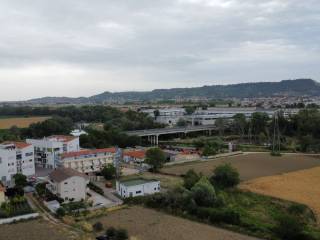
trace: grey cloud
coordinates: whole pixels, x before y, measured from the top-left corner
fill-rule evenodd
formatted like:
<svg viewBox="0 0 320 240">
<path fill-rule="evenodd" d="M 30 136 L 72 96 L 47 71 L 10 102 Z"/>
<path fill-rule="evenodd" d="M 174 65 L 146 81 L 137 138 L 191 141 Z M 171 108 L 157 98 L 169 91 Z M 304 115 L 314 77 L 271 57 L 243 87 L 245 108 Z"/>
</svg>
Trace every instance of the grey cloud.
<svg viewBox="0 0 320 240">
<path fill-rule="evenodd" d="M 104 0 L 85 1 L 81 0 L 56 1 L 42 0 L 2 0 L 0 6 L 0 84 L 10 80 L 16 84 L 21 80 L 25 83 L 35 81 L 42 85 L 50 84 L 52 78 L 56 77 L 56 83 L 65 82 L 67 87 L 74 87 L 77 80 L 78 91 L 71 90 L 73 95 L 86 95 L 88 77 L 97 78 L 99 83 L 96 90 L 93 85 L 91 91 L 120 90 L 126 90 L 110 83 L 114 79 L 131 88 L 130 81 L 137 81 L 136 89 L 147 89 L 161 87 L 178 87 L 253 81 L 273 81 L 294 77 L 312 77 L 319 80 L 319 74 L 316 67 L 320 61 L 319 49 L 320 31 L 320 2 L 316 0 L 297 1 L 299 0 L 161 0 L 154 1 Z M 27 94 L 22 92 L 20 98 L 28 98 L 39 93 L 31 89 Z M 57 75 L 43 71 L 52 65 L 61 74 Z M 8 91 L 2 91 L 0 101 L 12 97 Z M 43 95 L 60 95 L 62 92 L 45 91 Z M 33 69 L 39 69 L 40 74 L 32 74 Z"/>
</svg>

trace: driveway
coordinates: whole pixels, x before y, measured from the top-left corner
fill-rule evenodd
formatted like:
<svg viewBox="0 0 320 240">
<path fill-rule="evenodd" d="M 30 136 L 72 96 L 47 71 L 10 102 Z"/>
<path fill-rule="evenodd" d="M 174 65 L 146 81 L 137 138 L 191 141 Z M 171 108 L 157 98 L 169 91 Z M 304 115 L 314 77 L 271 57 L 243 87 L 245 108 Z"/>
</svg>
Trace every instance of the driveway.
<svg viewBox="0 0 320 240">
<path fill-rule="evenodd" d="M 115 189 L 111 188 L 106 188 L 104 182 L 94 182 L 94 184 L 101 188 L 104 192 L 104 196 L 110 200 L 113 204 L 115 206 L 123 204 L 123 201 L 119 198 L 114 195 L 116 193 Z"/>
<path fill-rule="evenodd" d="M 93 201 L 93 205 L 94 209 L 96 207 L 108 207 L 112 205 L 113 204 L 112 201 L 111 201 L 103 196 L 91 190 L 88 191 L 88 193 L 92 196 L 88 199 Z"/>
</svg>

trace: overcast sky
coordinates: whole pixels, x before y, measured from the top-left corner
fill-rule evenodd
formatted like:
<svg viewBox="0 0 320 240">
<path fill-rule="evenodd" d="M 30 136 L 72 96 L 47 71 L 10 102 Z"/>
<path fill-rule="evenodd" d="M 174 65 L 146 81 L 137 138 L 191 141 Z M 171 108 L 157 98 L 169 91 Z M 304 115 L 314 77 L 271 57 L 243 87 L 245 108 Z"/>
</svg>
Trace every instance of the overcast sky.
<svg viewBox="0 0 320 240">
<path fill-rule="evenodd" d="M 185 87 L 259 81 L 274 81 L 305 77 L 320 79 L 320 0 L 126 0 L 0 0 L 0 100 L 19 100 L 47 96 L 89 96 L 106 91 L 147 90 L 158 88 Z"/>
</svg>

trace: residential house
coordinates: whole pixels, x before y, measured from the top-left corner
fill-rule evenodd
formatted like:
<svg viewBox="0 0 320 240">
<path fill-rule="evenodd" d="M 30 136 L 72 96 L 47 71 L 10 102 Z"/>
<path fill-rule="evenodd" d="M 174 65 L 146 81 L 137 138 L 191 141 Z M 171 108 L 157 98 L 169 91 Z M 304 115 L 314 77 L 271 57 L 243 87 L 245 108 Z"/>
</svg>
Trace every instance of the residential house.
<svg viewBox="0 0 320 240">
<path fill-rule="evenodd" d="M 138 179 L 125 180 L 123 181 L 117 181 L 116 184 L 116 188 L 117 192 L 120 196 L 124 198 L 140 196 L 148 195 L 160 192 L 160 181 L 151 179 L 136 178 Z"/>
<path fill-rule="evenodd" d="M 52 169 L 57 167 L 60 157 L 64 153 L 80 151 L 79 137 L 71 136 L 57 135 L 53 135 L 55 136 L 46 137 L 42 139 L 27 139 L 26 141 L 34 146 L 35 162 L 36 165 L 44 168 L 48 168 Z"/>
<path fill-rule="evenodd" d="M 54 170 L 49 174 L 47 188 L 50 191 L 67 202 L 72 201 L 77 201 L 86 200 L 87 186 L 89 182 L 87 176 L 74 170 L 70 168 L 59 168 Z"/>
<path fill-rule="evenodd" d="M 109 164 L 113 164 L 116 152 L 116 148 L 106 148 L 102 149 L 88 150 L 83 150 L 75 152 L 63 153 L 60 158 L 59 165 L 67 168 L 71 168 L 77 171 L 82 173 L 86 173 L 99 172 L 105 166 Z"/>
<path fill-rule="evenodd" d="M 123 161 L 126 163 L 136 163 L 140 164 L 144 162 L 145 160 L 146 155 L 146 151 L 142 149 L 138 150 L 132 150 L 124 151 L 123 157 Z"/>
</svg>

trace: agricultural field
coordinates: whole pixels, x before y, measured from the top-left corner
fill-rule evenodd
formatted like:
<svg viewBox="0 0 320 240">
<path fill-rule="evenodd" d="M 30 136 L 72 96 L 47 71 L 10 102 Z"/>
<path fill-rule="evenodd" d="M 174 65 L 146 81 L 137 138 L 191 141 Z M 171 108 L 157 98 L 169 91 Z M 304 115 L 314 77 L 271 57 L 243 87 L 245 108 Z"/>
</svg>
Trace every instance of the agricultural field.
<svg viewBox="0 0 320 240">
<path fill-rule="evenodd" d="M 66 231 L 59 226 L 55 226 L 43 220 L 37 219 L 39 220 L 35 220 L 6 225 L 0 225 L 0 240 L 9 240 L 13 239 L 18 240 L 57 240 L 74 240 L 77 238 Z"/>
<path fill-rule="evenodd" d="M 313 168 L 280 175 L 259 178 L 254 180 L 242 183 L 240 186 L 241 189 L 248 190 L 256 193 L 261 194 L 267 195 L 300 203 L 307 205 L 316 213 L 319 221 L 320 221 L 320 189 L 319 185 L 320 181 L 320 167 Z"/>
<path fill-rule="evenodd" d="M 140 240 L 177 240 L 175 239 L 184 240 L 200 239 L 203 240 L 210 240 L 214 239 L 219 240 L 252 240 L 257 239 L 214 227 L 165 214 L 154 210 L 135 206 L 129 208 L 116 211 L 110 213 L 106 216 L 92 220 L 92 224 L 98 221 L 103 222 L 104 228 L 113 227 L 120 228 L 124 228 L 128 230 L 130 236 Z"/>
<path fill-rule="evenodd" d="M 12 126 L 16 126 L 20 128 L 26 128 L 28 127 L 33 123 L 43 122 L 51 117 L 20 117 L 14 118 L 16 117 L 2 118 L 0 116 L 0 129 L 8 129 L 12 127 Z"/>
<path fill-rule="evenodd" d="M 207 161 L 188 163 L 165 167 L 160 172 L 167 174 L 171 174 L 179 176 L 185 174 L 189 169 L 193 169 L 197 172 L 201 172 L 206 175 L 211 175 L 214 168 L 218 165 L 225 163 L 229 163 L 238 169 L 242 181 L 245 181 L 265 176 L 269 176 L 291 172 L 315 167 L 320 166 L 320 155 L 289 154 L 285 154 L 280 157 L 272 156 L 268 153 L 248 153 L 240 155 L 225 157 Z"/>
</svg>

